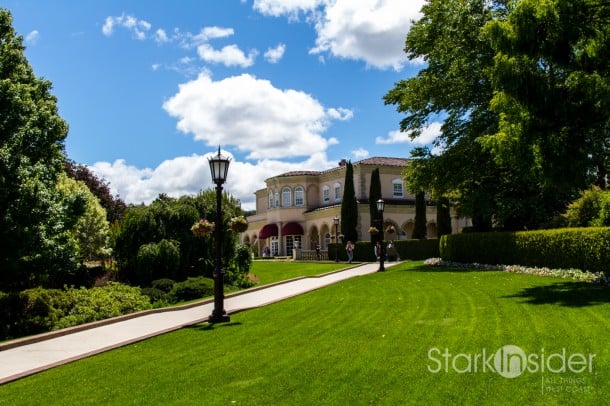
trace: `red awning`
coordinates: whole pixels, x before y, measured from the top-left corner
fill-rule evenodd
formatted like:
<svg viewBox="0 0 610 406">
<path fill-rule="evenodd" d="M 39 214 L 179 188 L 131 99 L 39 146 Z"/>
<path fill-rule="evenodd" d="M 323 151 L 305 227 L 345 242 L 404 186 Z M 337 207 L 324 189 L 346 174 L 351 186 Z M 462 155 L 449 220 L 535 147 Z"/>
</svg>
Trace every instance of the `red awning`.
<svg viewBox="0 0 610 406">
<path fill-rule="evenodd" d="M 294 222 L 289 222 L 282 227 L 282 234 L 283 236 L 290 235 L 302 235 L 304 234 L 302 226 L 298 223 Z"/>
<path fill-rule="evenodd" d="M 272 236 L 278 236 L 278 228 L 276 224 L 267 224 L 260 230 L 259 235 L 258 234 L 259 239 L 264 239 L 268 238 Z"/>
</svg>

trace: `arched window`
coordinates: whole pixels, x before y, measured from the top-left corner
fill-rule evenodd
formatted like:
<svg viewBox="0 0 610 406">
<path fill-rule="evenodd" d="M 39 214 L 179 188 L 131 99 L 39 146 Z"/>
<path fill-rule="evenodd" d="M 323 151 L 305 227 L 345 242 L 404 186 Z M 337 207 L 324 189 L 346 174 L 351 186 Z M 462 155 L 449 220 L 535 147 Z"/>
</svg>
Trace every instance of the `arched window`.
<svg viewBox="0 0 610 406">
<path fill-rule="evenodd" d="M 274 207 L 279 207 L 279 193 L 276 191 L 275 190 L 274 197 Z"/>
<path fill-rule="evenodd" d="M 329 202 L 330 198 L 330 189 L 328 185 L 325 185 L 323 188 L 323 202 Z"/>
<path fill-rule="evenodd" d="M 282 207 L 290 207 L 292 203 L 291 202 L 291 194 L 292 196 L 291 189 L 288 187 L 284 187 L 282 190 Z"/>
<path fill-rule="evenodd" d="M 269 193 L 269 201 L 268 206 L 269 204 L 269 209 L 273 208 L 274 206 L 274 202 L 273 193 L 271 190 Z"/>
<path fill-rule="evenodd" d="M 402 179 L 395 179 L 392 181 L 393 187 L 393 197 L 404 197 L 404 187 Z"/>
<path fill-rule="evenodd" d="M 335 201 L 337 201 L 341 200 L 342 196 L 341 184 L 338 182 L 337 181 L 334 185 L 334 195 Z"/>
<path fill-rule="evenodd" d="M 295 189 L 294 194 L 294 202 L 295 206 L 303 206 L 304 204 L 304 191 L 303 187 L 299 186 L 298 185 Z"/>
</svg>

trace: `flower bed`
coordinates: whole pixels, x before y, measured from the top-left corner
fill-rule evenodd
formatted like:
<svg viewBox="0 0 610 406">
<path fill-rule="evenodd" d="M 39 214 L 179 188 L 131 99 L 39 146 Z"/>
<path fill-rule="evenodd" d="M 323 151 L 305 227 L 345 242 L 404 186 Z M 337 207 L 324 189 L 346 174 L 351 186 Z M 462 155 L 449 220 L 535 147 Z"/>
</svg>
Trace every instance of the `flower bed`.
<svg viewBox="0 0 610 406">
<path fill-rule="evenodd" d="M 583 271 L 576 269 L 552 269 L 544 267 L 540 268 L 536 267 L 529 267 L 518 265 L 495 265 L 472 263 L 464 263 L 444 261 L 440 258 L 429 258 L 423 262 L 430 266 L 441 266 L 463 268 L 483 270 L 498 270 L 506 272 L 556 277 L 603 285 L 610 286 L 610 278 L 600 272 L 594 273 L 587 271 Z"/>
</svg>

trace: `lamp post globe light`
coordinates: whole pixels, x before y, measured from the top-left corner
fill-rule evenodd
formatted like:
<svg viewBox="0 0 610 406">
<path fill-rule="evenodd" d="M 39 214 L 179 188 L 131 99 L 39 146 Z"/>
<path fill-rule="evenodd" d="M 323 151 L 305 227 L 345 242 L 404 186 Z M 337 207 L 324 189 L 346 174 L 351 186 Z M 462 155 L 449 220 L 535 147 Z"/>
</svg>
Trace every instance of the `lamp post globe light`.
<svg viewBox="0 0 610 406">
<path fill-rule="evenodd" d="M 333 219 L 333 222 L 335 226 L 335 243 L 336 241 L 335 250 L 335 262 L 339 262 L 338 255 L 339 248 L 339 244 L 338 227 L 340 220 L 336 215 Z"/>
<path fill-rule="evenodd" d="M 211 172 L 212 180 L 216 185 L 216 208 L 215 233 L 215 265 L 213 277 L 214 277 L 214 308 L 209 320 L 212 323 L 228 322 L 230 319 L 224 308 L 224 271 L 222 267 L 222 259 L 221 254 L 223 226 L 222 225 L 222 186 L 226 181 L 230 162 L 230 158 L 221 155 L 219 146 L 217 155 L 208 158 Z"/>
<path fill-rule="evenodd" d="M 380 239 L 380 263 L 378 271 L 380 272 L 385 271 L 384 264 L 385 251 L 384 246 L 384 240 L 383 219 L 383 215 L 385 203 L 383 199 L 379 199 L 376 203 L 378 213 L 380 217 L 379 221 Z"/>
</svg>

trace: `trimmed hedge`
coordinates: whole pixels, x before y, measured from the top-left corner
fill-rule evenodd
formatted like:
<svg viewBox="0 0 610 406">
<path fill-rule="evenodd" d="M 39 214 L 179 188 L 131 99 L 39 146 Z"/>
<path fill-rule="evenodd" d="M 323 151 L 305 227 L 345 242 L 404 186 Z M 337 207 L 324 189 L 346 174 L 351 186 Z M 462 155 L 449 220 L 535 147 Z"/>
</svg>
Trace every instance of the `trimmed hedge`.
<svg viewBox="0 0 610 406">
<path fill-rule="evenodd" d="M 439 256 L 439 239 L 412 239 L 410 240 L 396 240 L 392 241 L 397 250 L 400 259 L 420 260 Z M 365 262 L 376 262 L 373 244 L 369 241 L 359 241 L 354 244 L 354 261 Z M 347 261 L 347 254 L 345 250 L 345 244 L 338 244 L 339 250 L 339 259 L 342 261 Z M 334 260 L 337 244 L 329 244 L 328 251 L 329 259 Z"/>
<path fill-rule="evenodd" d="M 585 271 L 610 273 L 610 227 L 593 227 L 591 228 L 568 228 L 547 230 L 516 232 L 498 232 L 455 234 L 443 236 L 440 241 L 440 255 L 443 260 L 459 262 L 472 262 L 490 264 L 520 265 L 555 268 L 575 268 Z"/>
<path fill-rule="evenodd" d="M 417 239 L 394 241 L 394 243 L 399 253 L 399 257 L 402 259 L 419 260 L 440 256 L 439 247 L 439 240 L 435 238 L 431 239 Z"/>
</svg>

